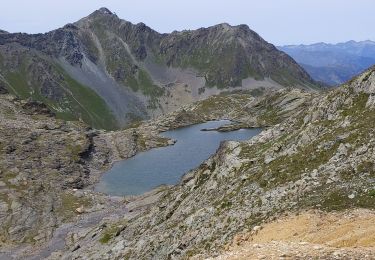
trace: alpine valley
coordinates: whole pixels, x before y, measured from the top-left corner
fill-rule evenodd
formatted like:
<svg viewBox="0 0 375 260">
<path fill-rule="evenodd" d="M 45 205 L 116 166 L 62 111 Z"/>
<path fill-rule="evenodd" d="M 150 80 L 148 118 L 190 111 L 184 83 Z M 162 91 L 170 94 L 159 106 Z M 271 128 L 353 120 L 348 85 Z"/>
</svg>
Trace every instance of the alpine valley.
<svg viewBox="0 0 375 260">
<path fill-rule="evenodd" d="M 375 67 L 370 68 L 335 89 L 326 89 L 319 85 L 290 57 L 265 41 L 245 25 L 233 26 L 222 24 L 197 30 L 160 34 L 143 24 L 133 24 L 120 19 L 106 8 L 101 8 L 87 17 L 49 33 L 32 35 L 0 31 L 0 259 L 375 259 L 375 138 L 374 134 L 375 110 Z M 263 128 L 259 134 L 246 141 L 224 141 L 213 155 L 198 166 L 184 174 L 176 185 L 163 185 L 138 196 L 112 196 L 95 191 L 95 186 L 116 161 L 125 160 L 154 148 L 174 145 L 175 141 L 162 136 L 162 132 L 205 122 L 224 119 L 231 121 L 227 125 L 206 131 L 236 131 L 243 128 Z"/>
</svg>

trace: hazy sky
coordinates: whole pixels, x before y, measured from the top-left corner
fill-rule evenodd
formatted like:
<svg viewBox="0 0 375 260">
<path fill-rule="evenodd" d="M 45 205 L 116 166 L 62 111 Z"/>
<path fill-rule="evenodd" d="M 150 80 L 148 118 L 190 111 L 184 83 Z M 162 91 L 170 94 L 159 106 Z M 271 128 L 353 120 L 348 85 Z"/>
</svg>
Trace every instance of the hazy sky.
<svg viewBox="0 0 375 260">
<path fill-rule="evenodd" d="M 120 18 L 136 23 L 143 22 L 159 32 L 170 32 L 174 30 L 193 29 L 213 25 L 218 23 L 227 22 L 233 25 L 242 24 L 248 24 L 250 28 L 256 31 L 266 40 L 276 45 L 319 42 L 323 41 L 333 43 L 351 40 L 364 40 L 368 39 L 375 40 L 375 17 L 374 13 L 375 7 L 375 0 L 232 0 L 228 1 L 216 0 L 108 0 L 104 1 L 94 0 L 0 0 L 1 5 L 0 28 L 12 32 L 23 32 L 34 33 L 45 32 L 62 26 L 67 23 L 75 21 L 104 6 L 117 13 Z"/>
</svg>

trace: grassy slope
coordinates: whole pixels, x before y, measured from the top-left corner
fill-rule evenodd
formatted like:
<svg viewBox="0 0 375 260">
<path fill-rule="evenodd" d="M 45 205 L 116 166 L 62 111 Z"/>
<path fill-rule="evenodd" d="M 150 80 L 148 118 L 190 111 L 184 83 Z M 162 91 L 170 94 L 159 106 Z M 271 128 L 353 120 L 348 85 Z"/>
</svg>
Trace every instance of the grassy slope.
<svg viewBox="0 0 375 260">
<path fill-rule="evenodd" d="M 303 174 L 314 170 L 327 163 L 336 152 L 338 148 L 344 141 L 346 145 L 350 145 L 349 153 L 353 153 L 358 148 L 365 145 L 371 140 L 373 135 L 372 130 L 375 126 L 375 114 L 373 110 L 365 107 L 368 98 L 368 94 L 362 92 L 354 93 L 351 87 L 345 86 L 348 90 L 347 92 L 332 92 L 326 98 L 334 100 L 340 95 L 346 98 L 353 97 L 353 104 L 343 104 L 339 109 L 340 117 L 334 121 L 324 120 L 313 122 L 314 129 L 322 129 L 317 137 L 308 144 L 298 148 L 298 152 L 292 155 L 284 155 L 279 157 L 267 164 L 261 164 L 261 170 L 252 176 L 251 180 L 259 183 L 262 188 L 269 190 L 289 182 L 295 182 L 300 179 Z M 370 188 L 369 192 L 357 191 L 360 195 L 353 199 L 348 197 L 349 192 L 347 188 L 333 187 L 328 193 L 329 185 L 323 185 L 321 188 L 322 193 L 318 193 L 302 202 L 305 206 L 312 207 L 316 205 L 325 210 L 341 210 L 353 207 L 375 208 L 375 202 L 373 192 Z M 287 133 L 271 141 L 259 146 L 250 146 L 246 143 L 242 144 L 242 148 L 241 157 L 245 159 L 250 157 L 261 156 L 268 150 L 274 147 L 284 147 L 296 142 L 304 131 L 303 118 L 305 114 L 301 114 L 299 120 L 296 126 L 298 130 L 291 135 Z M 363 174 L 367 175 L 371 178 L 375 178 L 374 163 L 370 161 L 363 161 L 354 167 L 343 168 L 340 172 L 341 178 L 346 181 L 354 183 L 356 178 Z M 352 122 L 349 126 L 343 126 L 342 122 L 345 117 Z M 252 168 L 251 163 L 242 165 L 242 171 Z M 338 138 L 344 135 L 345 141 Z M 267 179 L 264 177 L 266 172 Z"/>
<path fill-rule="evenodd" d="M 68 97 L 72 106 L 72 110 L 68 112 L 57 113 L 58 117 L 59 117 L 64 119 L 71 114 L 74 116 L 76 115 L 82 118 L 82 120 L 96 128 L 101 128 L 105 129 L 110 130 L 117 128 L 116 120 L 104 101 L 94 91 L 83 85 L 79 83 L 70 77 L 65 73 L 64 78 L 67 83 L 72 94 Z"/>
<path fill-rule="evenodd" d="M 66 120 L 76 120 L 80 118 L 90 125 L 96 128 L 101 128 L 110 130 L 116 128 L 117 124 L 115 119 L 111 112 L 103 100 L 94 91 L 72 79 L 64 70 L 56 65 L 54 68 L 64 79 L 65 84 L 61 83 L 60 85 L 63 89 L 65 94 L 62 101 L 54 101 L 43 96 L 40 92 L 40 88 L 32 83 L 27 71 L 28 61 L 24 58 L 20 70 L 17 72 L 8 72 L 4 75 L 10 86 L 8 84 L 9 91 L 22 99 L 29 98 L 43 102 L 46 104 L 56 113 L 57 117 Z"/>
<path fill-rule="evenodd" d="M 146 70 L 141 67 L 138 67 L 139 64 L 133 64 L 131 54 L 125 49 L 124 44 L 125 41 L 119 37 L 112 36 L 107 33 L 105 28 L 99 22 L 94 22 L 91 28 L 98 38 L 105 54 L 106 60 L 106 68 L 109 74 L 113 76 L 116 80 L 136 92 L 140 91 L 144 95 L 149 98 L 148 109 L 156 109 L 158 105 L 158 98 L 163 95 L 164 89 L 155 84 Z M 92 41 L 90 45 L 96 45 Z"/>
</svg>

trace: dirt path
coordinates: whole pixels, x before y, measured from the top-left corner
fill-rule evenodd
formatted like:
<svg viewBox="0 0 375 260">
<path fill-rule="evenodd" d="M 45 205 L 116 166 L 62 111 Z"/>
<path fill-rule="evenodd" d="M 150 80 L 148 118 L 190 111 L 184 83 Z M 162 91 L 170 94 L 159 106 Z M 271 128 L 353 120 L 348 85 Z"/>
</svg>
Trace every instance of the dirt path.
<svg viewBox="0 0 375 260">
<path fill-rule="evenodd" d="M 104 218 L 108 218 L 112 215 L 122 216 L 128 212 L 125 206 L 124 208 L 119 209 L 109 212 L 108 211 L 104 212 L 97 212 L 82 216 L 82 217 L 78 222 L 65 224 L 59 227 L 55 232 L 53 237 L 49 243 L 45 246 L 40 249 L 37 254 L 26 258 L 25 259 L 35 260 L 44 259 L 50 256 L 52 252 L 55 252 L 64 249 L 66 243 L 65 240 L 69 232 L 73 231 L 77 232 L 77 230 L 86 228 L 94 226 L 99 224 Z"/>
<path fill-rule="evenodd" d="M 62 224 L 55 230 L 53 236 L 49 242 L 43 245 L 38 248 L 27 245 L 4 249 L 0 248 L 0 260 L 8 260 L 17 259 L 34 260 L 45 259 L 51 256 L 52 253 L 66 250 L 66 239 L 69 234 L 86 234 L 87 228 L 96 228 L 100 227 L 102 220 L 106 218 L 105 222 L 115 222 L 126 217 L 130 219 L 140 214 L 151 205 L 155 204 L 160 196 L 164 193 L 165 187 L 161 186 L 140 196 L 118 197 L 111 196 L 105 197 L 105 208 L 101 210 L 85 213 L 81 215 L 72 222 Z M 80 239 L 80 246 L 90 242 L 90 238 L 85 237 L 85 238 Z M 126 205 L 124 202 L 126 200 Z"/>
<path fill-rule="evenodd" d="M 123 216 L 129 212 L 127 206 L 124 204 L 113 201 L 106 209 L 99 211 L 84 214 L 79 217 L 79 219 L 74 222 L 68 223 L 63 224 L 56 229 L 51 240 L 46 244 L 38 248 L 33 248 L 29 246 L 25 247 L 21 246 L 12 249 L 8 252 L 0 252 L 0 260 L 21 259 L 34 260 L 45 259 L 50 256 L 54 252 L 63 250 L 66 244 L 66 238 L 69 233 L 73 231 L 77 232 L 86 228 L 91 227 L 97 226 L 102 220 L 106 218 L 110 218 L 116 216 Z"/>
<path fill-rule="evenodd" d="M 343 212 L 339 212 L 325 213 L 317 211 L 310 211 L 297 215 L 284 217 L 260 227 L 256 227 L 252 232 L 237 235 L 232 244 L 227 246 L 227 251 L 221 255 L 213 259 L 272 259 L 375 259 L 375 211 L 360 209 Z"/>
</svg>

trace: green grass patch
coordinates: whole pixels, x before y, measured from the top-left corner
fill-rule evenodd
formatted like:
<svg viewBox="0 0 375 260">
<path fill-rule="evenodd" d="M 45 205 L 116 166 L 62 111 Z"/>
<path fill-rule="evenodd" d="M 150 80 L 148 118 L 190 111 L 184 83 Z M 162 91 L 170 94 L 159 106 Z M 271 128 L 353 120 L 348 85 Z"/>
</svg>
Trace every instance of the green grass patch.
<svg viewBox="0 0 375 260">
<path fill-rule="evenodd" d="M 70 154 L 73 161 L 74 162 L 78 162 L 80 159 L 80 154 L 82 153 L 83 149 L 81 145 L 77 144 L 68 144 L 66 147 L 68 154 Z"/>
<path fill-rule="evenodd" d="M 252 65 L 246 60 L 242 60 L 242 64 L 238 65 L 239 61 L 238 57 L 245 57 L 246 55 L 242 47 L 235 42 L 233 42 L 223 46 L 222 48 L 218 49 L 212 48 L 209 42 L 200 47 L 188 52 L 178 52 L 173 58 L 173 66 L 177 66 L 185 68 L 196 68 L 205 78 L 207 87 L 215 87 L 222 88 L 238 86 L 242 86 L 242 80 L 248 77 L 252 77 L 257 80 L 261 80 L 264 78 L 261 74 L 254 70 Z M 190 36 L 188 32 L 186 35 L 181 35 L 185 41 L 190 41 Z"/>
<path fill-rule="evenodd" d="M 112 130 L 117 128 L 117 123 L 112 113 L 104 101 L 94 91 L 72 79 L 61 67 L 55 64 L 51 69 L 54 74 L 62 76 L 61 82 L 58 83 L 65 93 L 61 100 L 55 100 L 45 97 L 41 92 L 40 87 L 33 79 L 36 75 L 31 75 L 27 66 L 31 66 L 27 58 L 23 58 L 20 66 L 16 72 L 5 71 L 4 76 L 9 83 L 8 90 L 15 95 L 23 99 L 31 98 L 34 100 L 40 101 L 46 104 L 50 109 L 56 113 L 57 118 L 65 120 L 76 120 L 80 118 L 88 124 L 96 128 Z M 51 62 L 49 59 L 47 62 Z"/>
<path fill-rule="evenodd" d="M 21 65 L 21 67 L 19 71 L 15 72 L 9 72 L 4 75 L 6 79 L 10 85 L 10 88 L 7 84 L 8 90 L 9 92 L 17 96 L 22 99 L 26 99 L 26 98 L 30 97 L 33 90 L 33 88 L 29 86 L 28 82 L 27 73 L 25 67 L 25 65 Z"/>
<path fill-rule="evenodd" d="M 363 162 L 357 166 L 357 171 L 360 172 L 365 173 L 369 173 L 374 174 L 374 162 L 370 161 L 365 161 Z"/>
<path fill-rule="evenodd" d="M 352 199 L 348 197 L 350 193 L 343 190 L 334 190 L 329 193 L 324 198 L 321 204 L 321 208 L 328 211 L 346 210 L 346 209 L 359 207 L 360 208 L 364 208 L 375 209 L 375 200 L 374 196 L 372 196 L 370 192 L 366 194 L 366 193 L 357 195 Z"/>
<path fill-rule="evenodd" d="M 345 107 L 343 110 L 342 115 L 345 116 L 357 116 L 359 111 L 364 111 L 369 95 L 369 94 L 362 92 L 359 93 L 354 97 L 353 104 L 352 106 Z"/>
<path fill-rule="evenodd" d="M 277 112 L 276 109 L 272 108 L 267 108 L 267 110 L 258 117 L 258 119 L 261 123 L 263 125 L 274 125 L 280 122 L 280 117 L 279 117 Z"/>
<path fill-rule="evenodd" d="M 82 118 L 83 121 L 94 127 L 108 130 L 112 130 L 118 127 L 117 123 L 112 113 L 102 98 L 92 90 L 85 86 L 79 83 L 73 79 L 65 73 L 63 73 L 65 81 L 70 90 L 73 95 L 67 95 L 68 100 L 71 105 L 71 110 L 64 113 L 58 113 L 57 116 L 63 119 L 68 119 L 72 117 L 78 118 Z"/>
<path fill-rule="evenodd" d="M 126 227 L 128 222 L 126 221 L 128 220 L 122 220 L 118 222 L 110 225 L 104 228 L 101 238 L 99 240 L 100 243 L 104 244 L 108 243 L 111 239 L 119 235 Z"/>
<path fill-rule="evenodd" d="M 70 193 L 62 193 L 60 197 L 60 204 L 56 209 L 56 211 L 57 215 L 61 217 L 63 221 L 67 221 L 69 220 L 78 214 L 76 211 L 76 209 L 82 206 L 85 208 L 91 207 L 92 203 L 91 199 L 90 199 L 86 197 L 78 197 Z"/>
</svg>

